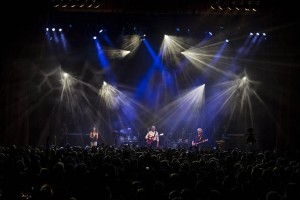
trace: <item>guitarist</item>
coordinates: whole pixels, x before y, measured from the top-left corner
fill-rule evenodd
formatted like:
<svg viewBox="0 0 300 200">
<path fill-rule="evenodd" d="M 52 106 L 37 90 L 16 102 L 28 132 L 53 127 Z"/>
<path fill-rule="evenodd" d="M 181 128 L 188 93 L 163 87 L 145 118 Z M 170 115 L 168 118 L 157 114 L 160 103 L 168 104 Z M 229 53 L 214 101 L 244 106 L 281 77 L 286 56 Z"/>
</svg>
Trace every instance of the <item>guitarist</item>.
<svg viewBox="0 0 300 200">
<path fill-rule="evenodd" d="M 197 128 L 197 137 L 194 142 L 193 140 L 192 142 L 192 146 L 195 146 L 200 152 L 200 148 L 202 144 L 208 141 L 209 140 L 204 138 L 204 137 L 202 128 Z"/>
<path fill-rule="evenodd" d="M 156 132 L 156 128 L 153 124 L 153 126 L 151 126 L 150 132 L 149 130 L 145 137 L 147 145 L 151 148 L 151 147 L 156 145 L 157 149 L 159 146 L 159 135 L 157 131 Z"/>
</svg>

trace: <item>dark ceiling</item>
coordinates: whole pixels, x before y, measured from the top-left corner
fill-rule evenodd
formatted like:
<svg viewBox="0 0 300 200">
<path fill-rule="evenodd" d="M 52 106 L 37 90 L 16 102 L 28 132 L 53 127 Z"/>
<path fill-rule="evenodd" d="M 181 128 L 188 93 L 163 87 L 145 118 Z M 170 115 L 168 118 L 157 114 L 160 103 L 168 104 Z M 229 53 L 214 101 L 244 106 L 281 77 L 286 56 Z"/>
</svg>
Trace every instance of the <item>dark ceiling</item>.
<svg viewBox="0 0 300 200">
<path fill-rule="evenodd" d="M 162 0 L 160 1 L 154 0 L 89 0 L 50 0 L 50 7 L 56 10 L 62 11 L 87 12 L 109 13 L 138 14 L 214 14 L 218 13 L 231 14 L 254 14 L 263 11 L 267 8 L 266 4 L 267 0 Z"/>
</svg>

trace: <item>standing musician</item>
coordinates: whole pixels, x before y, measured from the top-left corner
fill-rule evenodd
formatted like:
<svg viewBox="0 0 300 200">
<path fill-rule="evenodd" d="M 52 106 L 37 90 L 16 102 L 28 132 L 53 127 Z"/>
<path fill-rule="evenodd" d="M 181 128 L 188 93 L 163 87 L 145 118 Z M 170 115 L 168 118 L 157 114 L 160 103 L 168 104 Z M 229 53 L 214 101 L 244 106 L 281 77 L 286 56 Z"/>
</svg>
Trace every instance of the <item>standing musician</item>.
<svg viewBox="0 0 300 200">
<path fill-rule="evenodd" d="M 199 150 L 200 150 L 201 144 L 202 144 L 208 141 L 209 140 L 204 138 L 204 137 L 202 128 L 197 128 L 197 138 L 193 141 L 192 142 L 192 146 L 198 147 L 196 148 Z"/>
<path fill-rule="evenodd" d="M 145 137 L 147 145 L 151 148 L 151 147 L 155 145 L 156 142 L 156 146 L 158 149 L 159 145 L 159 135 L 157 131 L 156 132 L 156 128 L 153 124 L 153 126 L 151 126 L 150 132 L 149 130 Z"/>
<path fill-rule="evenodd" d="M 90 144 L 92 148 L 94 146 L 97 147 L 98 137 L 99 139 L 99 134 L 97 130 L 96 131 L 96 127 L 93 127 L 93 129 L 90 133 L 89 138 L 90 136 Z"/>
</svg>

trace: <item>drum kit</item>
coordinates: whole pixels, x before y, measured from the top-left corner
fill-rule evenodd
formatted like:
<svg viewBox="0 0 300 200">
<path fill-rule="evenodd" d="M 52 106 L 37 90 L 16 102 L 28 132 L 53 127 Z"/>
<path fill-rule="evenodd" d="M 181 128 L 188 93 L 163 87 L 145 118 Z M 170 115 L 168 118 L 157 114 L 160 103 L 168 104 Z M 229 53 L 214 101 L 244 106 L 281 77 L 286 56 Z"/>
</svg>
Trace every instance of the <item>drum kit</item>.
<svg viewBox="0 0 300 200">
<path fill-rule="evenodd" d="M 137 134 L 133 134 L 132 129 L 130 128 L 124 128 L 118 131 L 114 131 L 118 134 L 116 135 L 117 143 L 118 145 L 129 144 L 136 143 L 138 142 L 138 138 Z"/>
<path fill-rule="evenodd" d="M 189 139 L 184 139 L 180 138 L 172 142 L 170 142 L 169 146 L 172 148 L 187 147 L 189 147 L 190 143 L 189 145 Z"/>
</svg>

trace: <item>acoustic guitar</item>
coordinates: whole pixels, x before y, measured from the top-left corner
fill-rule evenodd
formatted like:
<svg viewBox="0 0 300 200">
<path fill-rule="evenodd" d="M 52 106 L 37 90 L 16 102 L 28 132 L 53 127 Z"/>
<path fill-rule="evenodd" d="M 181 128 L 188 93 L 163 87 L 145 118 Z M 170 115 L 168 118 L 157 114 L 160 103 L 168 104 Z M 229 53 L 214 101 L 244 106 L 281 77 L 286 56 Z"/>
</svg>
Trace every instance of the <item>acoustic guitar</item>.
<svg viewBox="0 0 300 200">
<path fill-rule="evenodd" d="M 148 133 L 148 135 L 146 139 L 146 142 L 149 146 L 154 140 L 155 136 L 155 132 L 152 132 L 152 131 Z M 161 133 L 160 135 L 159 133 L 159 136 L 163 136 L 164 134 L 165 133 Z"/>
<path fill-rule="evenodd" d="M 208 141 L 208 139 L 205 139 L 199 142 L 196 142 L 192 141 L 192 146 L 196 146 L 196 145 L 204 143 Z"/>
</svg>

